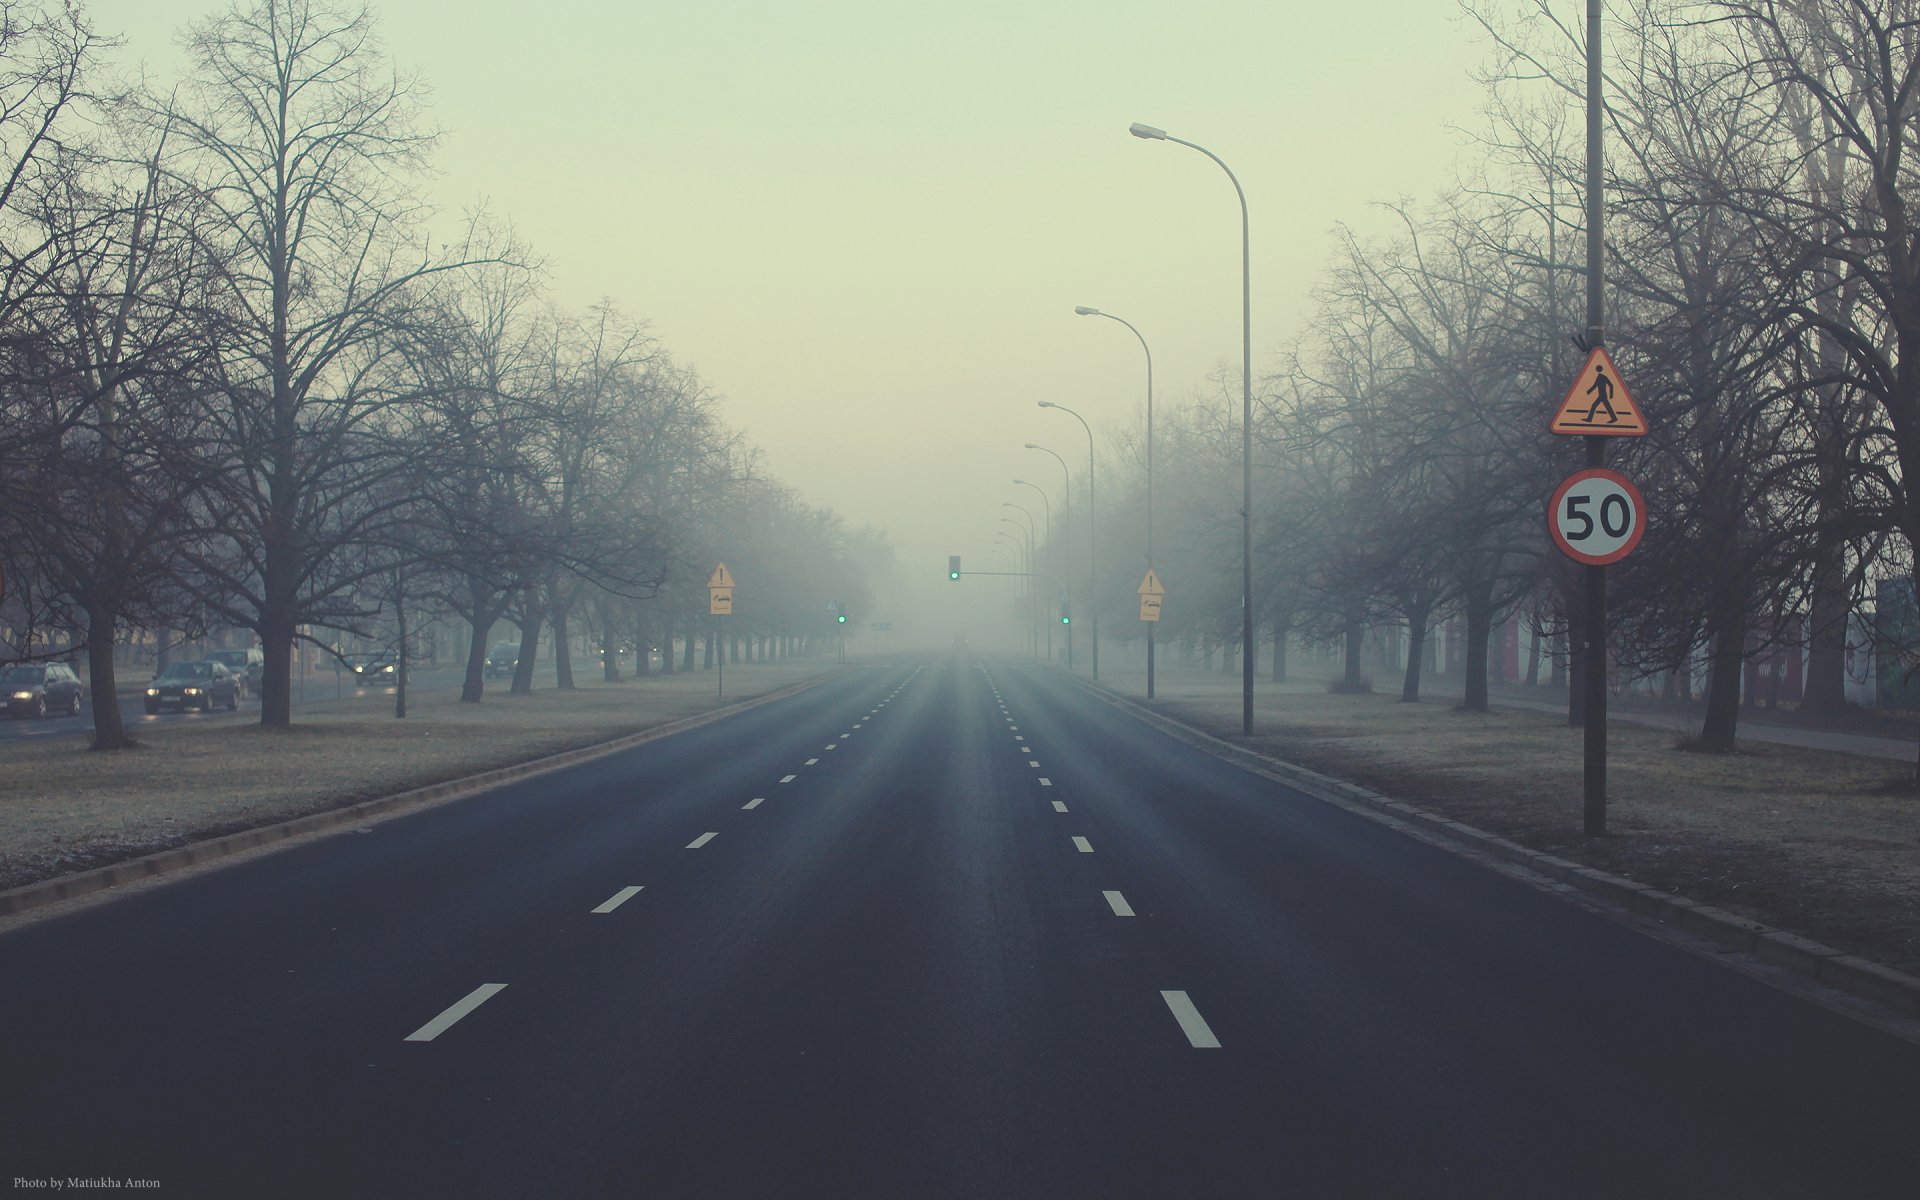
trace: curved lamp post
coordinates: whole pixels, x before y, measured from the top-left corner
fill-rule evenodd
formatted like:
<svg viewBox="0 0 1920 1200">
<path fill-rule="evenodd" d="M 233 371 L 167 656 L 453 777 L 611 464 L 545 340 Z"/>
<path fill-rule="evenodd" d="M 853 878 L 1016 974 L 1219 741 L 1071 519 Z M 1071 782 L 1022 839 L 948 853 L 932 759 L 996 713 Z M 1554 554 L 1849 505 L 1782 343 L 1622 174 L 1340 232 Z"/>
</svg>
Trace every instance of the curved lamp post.
<svg viewBox="0 0 1920 1200">
<path fill-rule="evenodd" d="M 1025 530 L 1028 548 L 1026 572 L 1030 575 L 1026 581 L 1029 602 L 1028 607 L 1029 639 L 1031 652 L 1037 657 L 1038 647 L 1037 621 L 1033 610 L 1034 590 L 1031 574 L 1037 545 L 1037 535 L 1035 522 L 1032 513 L 1021 505 L 1003 501 L 1003 507 L 1011 508 L 1023 515 L 1026 521 Z"/>
<path fill-rule="evenodd" d="M 1094 456 L 1095 452 L 1094 438 L 1089 425 L 1076 410 L 1048 401 L 1039 401 L 1037 406 L 1065 412 L 1081 423 L 1088 439 L 1089 453 L 1089 466 L 1087 486 L 1089 519 L 1089 586 L 1086 593 L 1090 612 L 1092 644 L 1092 678 L 1098 680 L 1099 631 L 1098 627 L 1097 516 L 1097 481 Z"/>
<path fill-rule="evenodd" d="M 1250 263 L 1248 210 L 1243 189 L 1231 169 L 1214 153 L 1195 143 L 1170 135 L 1161 129 L 1136 122 L 1128 130 L 1133 136 L 1148 140 L 1165 140 L 1196 150 L 1214 161 L 1228 176 L 1239 200 L 1242 218 L 1243 332 L 1243 423 L 1242 427 L 1243 491 L 1242 517 L 1243 527 L 1243 736 L 1252 734 L 1254 657 L 1251 552 L 1251 402 Z"/>
<path fill-rule="evenodd" d="M 1153 373 L 1150 347 L 1138 329 L 1125 319 L 1090 306 L 1075 306 L 1076 315 L 1104 317 L 1116 321 L 1128 328 L 1140 343 L 1146 356 L 1146 561 L 1150 571 L 1154 565 L 1153 485 L 1154 445 Z M 1155 622 L 1147 622 L 1147 674 L 1146 697 L 1152 699 L 1155 693 Z"/>
<path fill-rule="evenodd" d="M 1053 457 L 1061 466 L 1063 473 L 1063 529 L 1067 535 L 1063 539 L 1066 564 L 1063 581 L 1068 591 L 1064 599 L 1071 610 L 1072 555 L 1070 489 L 1070 470 L 1062 457 L 1050 448 L 1034 443 L 1024 443 L 1025 448 L 1043 452 Z M 1072 624 L 1067 624 L 1066 650 L 1067 667 L 1071 670 L 1074 662 L 1074 641 Z"/>
</svg>

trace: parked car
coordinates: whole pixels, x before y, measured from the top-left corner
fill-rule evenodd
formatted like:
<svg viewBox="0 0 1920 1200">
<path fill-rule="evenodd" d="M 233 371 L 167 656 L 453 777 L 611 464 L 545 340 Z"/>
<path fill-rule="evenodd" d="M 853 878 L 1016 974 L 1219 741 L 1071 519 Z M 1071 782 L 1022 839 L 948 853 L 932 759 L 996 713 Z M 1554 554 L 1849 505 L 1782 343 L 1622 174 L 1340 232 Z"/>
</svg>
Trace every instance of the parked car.
<svg viewBox="0 0 1920 1200">
<path fill-rule="evenodd" d="M 397 678 L 398 664 L 396 656 L 382 651 L 355 657 L 351 667 L 356 686 L 385 684 L 394 682 Z"/>
<path fill-rule="evenodd" d="M 239 683 L 222 663 L 203 661 L 171 664 L 153 679 L 146 691 L 144 707 L 148 714 L 157 713 L 164 705 L 178 705 L 181 709 L 196 708 L 210 713 L 216 704 L 224 704 L 229 710 L 238 709 Z"/>
<path fill-rule="evenodd" d="M 85 690 L 84 685 L 72 668 L 57 662 L 41 665 L 15 665 L 0 672 L 0 689 L 4 689 L 9 715 L 14 718 L 42 717 L 52 710 L 72 716 L 79 715 Z"/>
<path fill-rule="evenodd" d="M 489 652 L 484 662 L 483 677 L 487 679 L 512 676 L 517 667 L 519 647 L 517 643 L 501 643 L 495 645 Z"/>
<path fill-rule="evenodd" d="M 218 649 L 206 654 L 206 660 L 224 664 L 240 685 L 243 698 L 258 691 L 263 673 L 264 659 L 262 651 L 257 648 L 243 649 Z"/>
</svg>

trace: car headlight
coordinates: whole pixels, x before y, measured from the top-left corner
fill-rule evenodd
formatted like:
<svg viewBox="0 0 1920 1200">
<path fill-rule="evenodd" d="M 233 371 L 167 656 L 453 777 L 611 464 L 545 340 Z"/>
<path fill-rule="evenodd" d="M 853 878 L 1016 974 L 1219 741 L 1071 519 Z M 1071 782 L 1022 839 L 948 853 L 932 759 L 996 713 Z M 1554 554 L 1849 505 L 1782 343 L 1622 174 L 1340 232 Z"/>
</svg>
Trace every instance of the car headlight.
<svg viewBox="0 0 1920 1200">
<path fill-rule="evenodd" d="M 198 695 L 201 689 L 191 687 L 184 688 L 184 695 Z"/>
<path fill-rule="evenodd" d="M 150 697 L 157 697 L 159 694 L 159 689 L 150 687 L 146 691 L 146 695 Z"/>
<path fill-rule="evenodd" d="M 33 697 L 33 693 L 29 691 L 18 691 L 12 694 L 12 699 L 17 700 L 31 700 Z"/>
</svg>

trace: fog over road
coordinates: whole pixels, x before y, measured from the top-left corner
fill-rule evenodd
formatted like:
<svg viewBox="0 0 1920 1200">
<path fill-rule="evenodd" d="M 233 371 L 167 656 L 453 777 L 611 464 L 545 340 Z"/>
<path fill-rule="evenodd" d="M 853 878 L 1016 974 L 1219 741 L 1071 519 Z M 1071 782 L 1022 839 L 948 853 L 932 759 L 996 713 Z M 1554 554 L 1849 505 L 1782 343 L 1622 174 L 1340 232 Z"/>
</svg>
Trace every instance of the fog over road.
<svg viewBox="0 0 1920 1200">
<path fill-rule="evenodd" d="M 1920 1048 L 1206 755 L 1141 723 L 1048 668 L 958 655 L 856 669 L 788 698 L 621 753 L 0 935 L 0 1165 L 10 1177 L 146 1177 L 176 1195 L 599 1196 L 1897 1196 L 1920 1177 Z"/>
</svg>

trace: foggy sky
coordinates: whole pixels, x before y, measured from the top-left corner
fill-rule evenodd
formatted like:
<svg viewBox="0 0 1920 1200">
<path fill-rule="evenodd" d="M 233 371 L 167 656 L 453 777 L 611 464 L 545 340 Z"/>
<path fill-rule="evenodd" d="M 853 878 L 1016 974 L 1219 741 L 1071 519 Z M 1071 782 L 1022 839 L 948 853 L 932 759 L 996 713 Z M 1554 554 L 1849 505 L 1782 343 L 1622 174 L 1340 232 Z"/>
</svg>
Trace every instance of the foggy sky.
<svg viewBox="0 0 1920 1200">
<path fill-rule="evenodd" d="M 849 520 L 888 528 L 905 562 L 923 571 L 932 597 L 895 597 L 895 627 L 968 628 L 970 604 L 943 580 L 948 553 L 983 566 L 1007 500 L 1036 503 L 1015 475 L 1057 487 L 1059 468 L 1024 441 L 1083 457 L 1086 437 L 1071 418 L 1034 407 L 1043 398 L 1076 408 L 1102 432 L 1141 418 L 1145 383 L 1140 347 L 1120 324 L 1073 315 L 1079 303 L 1127 317 L 1153 344 L 1157 402 L 1168 405 L 1212 389 L 1207 375 L 1240 359 L 1239 212 L 1227 177 L 1193 150 L 1127 135 L 1136 119 L 1208 146 L 1239 174 L 1251 209 L 1255 373 L 1304 320 L 1336 222 L 1382 227 L 1374 202 L 1429 195 L 1447 184 L 1480 95 L 1468 73 L 1484 56 L 1446 0 L 1378 0 L 1358 5 L 1012 0 L 936 6 L 890 0 L 761 0 L 662 5 L 609 0 L 377 0 L 388 54 L 431 88 L 431 118 L 445 130 L 432 194 L 452 214 L 486 196 L 548 262 L 559 299 L 577 307 L 611 296 L 724 397 L 723 415 L 761 446 L 770 473 Z M 97 28 L 127 36 L 120 60 L 171 79 L 180 61 L 171 36 L 186 21 L 224 8 L 197 0 L 90 0 Z"/>
</svg>

